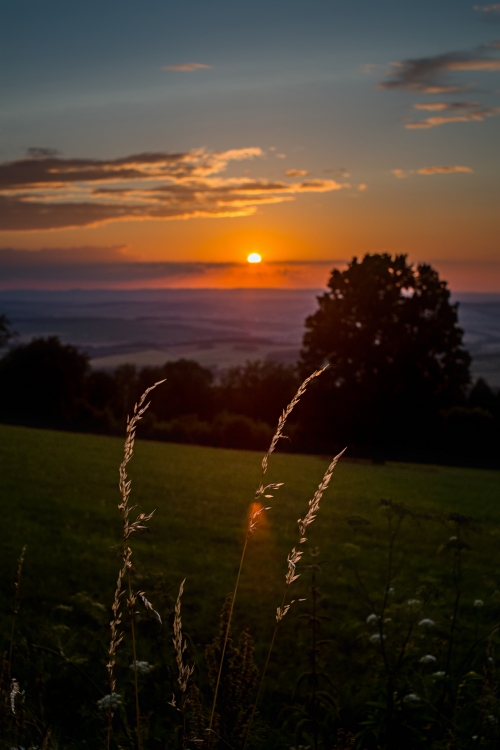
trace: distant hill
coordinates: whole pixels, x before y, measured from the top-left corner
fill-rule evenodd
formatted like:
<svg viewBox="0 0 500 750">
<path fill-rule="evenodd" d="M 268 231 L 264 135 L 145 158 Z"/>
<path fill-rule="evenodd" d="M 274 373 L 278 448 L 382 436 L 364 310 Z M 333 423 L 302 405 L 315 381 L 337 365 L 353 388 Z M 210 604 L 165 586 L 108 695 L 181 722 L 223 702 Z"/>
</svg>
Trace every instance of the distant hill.
<svg viewBox="0 0 500 750">
<path fill-rule="evenodd" d="M 166 289 L 148 290 L 0 291 L 0 309 L 10 317 L 23 342 L 35 336 L 57 335 L 64 341 L 76 345 L 88 352 L 96 368 L 112 368 L 124 362 L 158 365 L 169 359 L 190 358 L 216 370 L 258 359 L 291 362 L 296 360 L 301 343 L 304 319 L 316 309 L 316 296 L 322 290 L 244 289 Z M 465 331 L 465 343 L 473 357 L 473 376 L 484 377 L 492 386 L 500 387 L 500 294 L 461 293 L 454 297 L 460 304 L 460 322 Z"/>
</svg>

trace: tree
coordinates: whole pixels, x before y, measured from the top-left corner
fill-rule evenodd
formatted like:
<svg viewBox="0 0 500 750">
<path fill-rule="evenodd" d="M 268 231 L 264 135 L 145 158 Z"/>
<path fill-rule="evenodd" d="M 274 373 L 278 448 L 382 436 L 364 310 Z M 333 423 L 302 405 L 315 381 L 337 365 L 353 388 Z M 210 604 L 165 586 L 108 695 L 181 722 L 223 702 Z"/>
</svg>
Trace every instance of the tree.
<svg viewBox="0 0 500 750">
<path fill-rule="evenodd" d="M 30 343 L 12 348 L 0 361 L 0 417 L 8 421 L 45 427 L 63 427 L 72 426 L 85 408 L 84 396 L 85 392 L 85 377 L 88 370 L 88 357 L 80 352 L 74 346 L 62 344 L 57 337 L 33 339 Z"/>
<path fill-rule="evenodd" d="M 6 315 L 0 313 L 0 348 L 3 348 L 8 342 L 15 335 L 11 328 L 10 322 Z"/>
<path fill-rule="evenodd" d="M 309 405 L 306 428 L 316 435 L 316 449 L 329 449 L 335 445 L 350 443 L 375 457 L 427 450 L 432 442 L 433 430 L 439 420 L 439 410 L 464 403 L 471 358 L 462 345 L 463 332 L 458 325 L 458 304 L 451 304 L 446 282 L 441 280 L 436 270 L 427 264 L 410 265 L 405 255 L 374 254 L 365 256 L 360 262 L 355 256 L 345 271 L 334 269 L 328 284 L 329 291 L 318 298 L 319 309 L 307 318 L 300 366 L 304 375 L 328 362 L 329 368 L 319 380 Z"/>
<path fill-rule="evenodd" d="M 222 375 L 218 389 L 219 405 L 221 409 L 231 412 L 245 415 L 255 420 L 263 420 L 274 427 L 282 411 L 293 397 L 299 385 L 295 366 L 272 362 L 249 361 L 245 365 L 231 368 Z"/>
<path fill-rule="evenodd" d="M 184 359 L 171 361 L 160 367 L 146 367 L 141 370 L 138 377 L 138 392 L 139 396 L 152 383 L 159 380 L 165 379 L 166 381 L 157 392 L 150 412 L 160 420 L 167 421 L 180 415 L 195 414 L 202 418 L 206 418 L 212 415 L 212 406 L 213 396 L 211 387 L 213 380 L 212 372 L 195 361 Z"/>
</svg>

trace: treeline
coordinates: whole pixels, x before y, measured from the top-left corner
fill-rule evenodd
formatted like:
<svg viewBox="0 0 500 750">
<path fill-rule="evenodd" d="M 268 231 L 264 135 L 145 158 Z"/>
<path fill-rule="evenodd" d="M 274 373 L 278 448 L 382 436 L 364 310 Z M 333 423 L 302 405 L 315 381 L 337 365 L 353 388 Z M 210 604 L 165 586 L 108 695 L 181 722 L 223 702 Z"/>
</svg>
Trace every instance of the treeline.
<svg viewBox="0 0 500 750">
<path fill-rule="evenodd" d="M 111 372 L 91 370 L 87 356 L 76 348 L 51 337 L 35 339 L 29 343 L 12 347 L 0 360 L 0 418 L 1 422 L 48 428 L 122 435 L 127 416 L 144 390 L 159 379 L 167 381 L 156 390 L 148 413 L 140 425 L 139 436 L 149 439 L 261 450 L 267 447 L 280 413 L 293 396 L 300 382 L 298 369 L 294 366 L 268 362 L 249 362 L 244 366 L 232 368 L 216 379 L 210 370 L 193 361 L 183 359 L 157 367 L 138 368 L 126 364 Z M 385 432 L 384 405 L 366 402 L 364 416 L 356 403 L 338 404 L 338 421 L 335 416 L 325 425 L 324 416 L 330 409 L 324 389 L 314 383 L 297 409 L 281 448 L 294 451 L 332 451 L 339 447 L 344 434 L 351 454 L 377 460 L 390 458 L 500 467 L 500 396 L 480 378 L 469 391 L 458 391 L 455 402 L 426 415 L 426 423 L 409 435 L 404 429 L 405 412 L 401 412 L 402 429 L 393 428 L 392 440 Z M 408 415 L 413 405 L 408 401 Z"/>
</svg>

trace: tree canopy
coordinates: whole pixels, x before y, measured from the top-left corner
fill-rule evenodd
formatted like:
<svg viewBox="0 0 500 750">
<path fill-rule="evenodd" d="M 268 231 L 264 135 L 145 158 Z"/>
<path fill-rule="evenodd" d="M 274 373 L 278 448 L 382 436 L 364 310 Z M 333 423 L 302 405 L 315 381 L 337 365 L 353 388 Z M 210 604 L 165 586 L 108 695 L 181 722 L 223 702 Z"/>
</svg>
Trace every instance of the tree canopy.
<svg viewBox="0 0 500 750">
<path fill-rule="evenodd" d="M 300 364 L 304 375 L 328 362 L 329 367 L 315 390 L 315 399 L 310 404 L 307 429 L 315 428 L 317 449 L 346 441 L 362 445 L 373 454 L 421 441 L 423 428 L 429 432 L 440 410 L 463 402 L 465 388 L 470 380 L 469 368 L 471 359 L 462 342 L 463 332 L 458 325 L 458 304 L 452 304 L 446 282 L 440 279 L 437 271 L 427 264 L 411 265 L 405 255 L 373 254 L 359 260 L 355 257 L 344 271 L 333 269 L 326 293 L 318 297 L 319 309 L 307 319 Z"/>
</svg>

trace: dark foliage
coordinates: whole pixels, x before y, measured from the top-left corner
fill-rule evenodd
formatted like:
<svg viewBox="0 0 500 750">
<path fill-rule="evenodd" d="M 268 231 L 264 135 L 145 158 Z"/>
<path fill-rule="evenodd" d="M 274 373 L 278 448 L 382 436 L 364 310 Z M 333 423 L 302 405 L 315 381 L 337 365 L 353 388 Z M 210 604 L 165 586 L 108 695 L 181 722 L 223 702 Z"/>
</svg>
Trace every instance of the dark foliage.
<svg viewBox="0 0 500 750">
<path fill-rule="evenodd" d="M 450 303 L 450 293 L 436 271 L 429 265 L 411 266 L 404 255 L 367 255 L 360 261 L 355 257 L 344 272 L 334 269 L 328 284 L 329 291 L 318 298 L 319 309 L 307 319 L 301 358 L 301 372 L 305 374 L 327 362 L 330 366 L 315 391 L 314 403 L 310 406 L 305 433 L 315 435 L 315 449 L 327 451 L 347 440 L 359 450 L 378 458 L 418 452 L 428 445 L 428 434 L 437 434 L 440 410 L 465 403 L 465 389 L 469 382 L 470 355 L 462 346 L 463 331 L 457 325 L 457 306 Z"/>
<path fill-rule="evenodd" d="M 215 737 L 210 744 L 213 748 L 221 748 L 228 745 L 232 747 L 241 747 L 244 741 L 252 707 L 252 699 L 258 676 L 258 672 L 254 659 L 254 644 L 250 633 L 245 630 L 241 634 L 236 647 L 230 633 L 228 638 L 221 678 L 214 724 Z M 220 622 L 220 632 L 205 649 L 209 680 L 212 692 L 216 685 L 224 638 L 229 624 L 229 614 L 232 595 L 228 595 L 222 610 Z"/>
<path fill-rule="evenodd" d="M 66 427 L 79 424 L 85 417 L 88 408 L 84 399 L 85 389 L 85 379 L 89 369 L 88 358 L 71 345 L 63 345 L 56 336 L 45 339 L 34 339 L 31 343 L 11 349 L 0 361 L 0 415 L 3 420 L 30 425 L 57 427 Z"/>
<path fill-rule="evenodd" d="M 218 400 L 221 407 L 228 411 L 245 415 L 253 419 L 266 422 L 274 426 L 277 422 L 284 405 L 291 401 L 300 384 L 297 372 L 295 367 L 278 363 L 277 362 L 247 362 L 245 366 L 232 368 L 222 376 L 218 389 Z"/>
<path fill-rule="evenodd" d="M 4 314 L 0 314 L 0 348 L 4 347 L 8 342 L 9 340 L 13 338 L 15 334 L 12 330 L 9 319 Z"/>
</svg>

